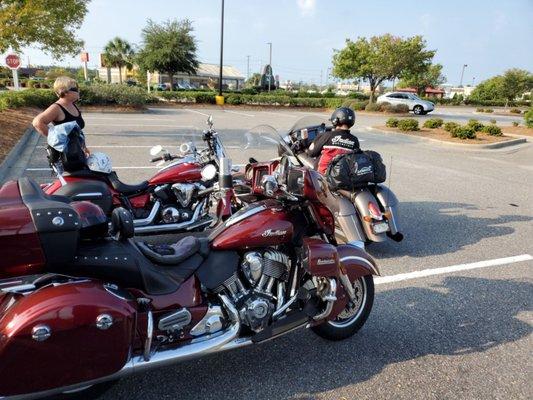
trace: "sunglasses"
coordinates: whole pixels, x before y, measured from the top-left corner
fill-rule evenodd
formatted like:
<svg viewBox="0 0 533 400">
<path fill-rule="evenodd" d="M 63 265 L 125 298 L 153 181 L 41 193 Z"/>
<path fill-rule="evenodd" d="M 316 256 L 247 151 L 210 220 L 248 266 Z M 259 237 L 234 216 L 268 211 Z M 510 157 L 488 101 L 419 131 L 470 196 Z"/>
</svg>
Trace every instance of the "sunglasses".
<svg viewBox="0 0 533 400">
<path fill-rule="evenodd" d="M 73 88 L 71 88 L 67 91 L 73 92 L 79 93 L 77 92 L 79 92 L 79 88 L 75 87 Z"/>
</svg>

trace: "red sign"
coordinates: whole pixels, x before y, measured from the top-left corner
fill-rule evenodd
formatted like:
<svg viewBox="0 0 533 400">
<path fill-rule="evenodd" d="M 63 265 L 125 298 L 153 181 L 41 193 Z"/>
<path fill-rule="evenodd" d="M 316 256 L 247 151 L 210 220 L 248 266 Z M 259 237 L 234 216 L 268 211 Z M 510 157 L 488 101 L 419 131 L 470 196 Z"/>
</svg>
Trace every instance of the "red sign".
<svg viewBox="0 0 533 400">
<path fill-rule="evenodd" d="M 81 55 L 81 61 L 84 62 L 89 62 L 89 56 L 88 52 L 82 52 Z"/>
<path fill-rule="evenodd" d="M 6 56 L 5 61 L 9 69 L 15 70 L 19 68 L 21 64 L 19 56 L 15 54 L 10 54 Z"/>
</svg>

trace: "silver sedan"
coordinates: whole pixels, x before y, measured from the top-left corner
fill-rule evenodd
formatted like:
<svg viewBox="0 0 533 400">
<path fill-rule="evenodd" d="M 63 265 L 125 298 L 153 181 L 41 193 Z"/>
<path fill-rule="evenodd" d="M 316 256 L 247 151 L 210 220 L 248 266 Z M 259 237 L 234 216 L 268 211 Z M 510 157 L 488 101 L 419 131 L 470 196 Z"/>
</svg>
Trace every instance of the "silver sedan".
<svg viewBox="0 0 533 400">
<path fill-rule="evenodd" d="M 410 111 L 413 111 L 417 115 L 423 115 L 428 113 L 434 110 L 434 103 L 424 100 L 420 98 L 416 95 L 411 93 L 399 92 L 392 92 L 379 96 L 377 99 L 377 104 L 386 102 L 392 105 L 400 104 L 404 104 L 408 106 Z"/>
</svg>

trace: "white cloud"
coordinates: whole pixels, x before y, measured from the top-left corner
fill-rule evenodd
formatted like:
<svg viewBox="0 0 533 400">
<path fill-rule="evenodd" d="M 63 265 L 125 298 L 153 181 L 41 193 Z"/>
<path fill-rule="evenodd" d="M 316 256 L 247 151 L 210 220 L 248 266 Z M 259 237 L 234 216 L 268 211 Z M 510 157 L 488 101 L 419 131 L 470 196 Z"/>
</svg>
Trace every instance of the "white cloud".
<svg viewBox="0 0 533 400">
<path fill-rule="evenodd" d="M 307 16 L 312 15 L 314 14 L 316 6 L 316 0 L 297 0 L 297 4 L 300 11 L 303 16 Z"/>
</svg>

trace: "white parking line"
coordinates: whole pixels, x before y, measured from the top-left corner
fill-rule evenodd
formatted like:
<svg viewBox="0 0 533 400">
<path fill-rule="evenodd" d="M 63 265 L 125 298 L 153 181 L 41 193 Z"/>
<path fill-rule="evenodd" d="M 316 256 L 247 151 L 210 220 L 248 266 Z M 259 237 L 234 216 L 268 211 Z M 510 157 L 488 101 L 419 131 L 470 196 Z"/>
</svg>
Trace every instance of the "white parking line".
<svg viewBox="0 0 533 400">
<path fill-rule="evenodd" d="M 242 112 L 238 112 L 229 110 L 222 110 L 226 113 L 230 113 L 244 116 L 251 117 L 255 117 L 255 115 L 243 113 Z"/>
<path fill-rule="evenodd" d="M 185 109 L 186 108 L 182 109 L 182 110 L 198 114 L 208 117 L 210 114 L 203 113 L 195 110 L 189 109 Z"/>
<path fill-rule="evenodd" d="M 297 115 L 287 113 L 275 112 L 266 111 L 262 111 L 263 114 L 269 114 L 286 117 L 293 118 L 300 117 Z"/>
<path fill-rule="evenodd" d="M 133 124 L 127 124 L 119 123 L 121 124 L 99 123 L 90 123 L 91 128 L 92 127 L 144 127 L 142 128 L 151 127 L 161 127 L 184 128 L 194 128 L 194 126 L 186 125 L 164 124 L 148 124 L 140 123 L 144 121 L 139 121 L 139 123 Z"/>
<path fill-rule="evenodd" d="M 472 263 L 455 265 L 446 267 L 435 268 L 388 276 L 377 277 L 373 280 L 376 285 L 402 281 L 450 273 L 475 269 L 484 268 L 521 262 L 533 260 L 533 256 L 529 254 L 524 254 L 516 256 L 482 261 Z"/>
<path fill-rule="evenodd" d="M 183 133 L 166 133 L 146 132 L 127 132 L 126 134 L 122 133 L 117 134 L 123 136 L 152 136 L 157 138 L 158 137 L 175 137 L 184 136 L 188 137 L 192 135 L 191 134 Z M 90 133 L 84 132 L 85 137 L 86 136 L 106 136 L 113 137 L 113 133 Z"/>
</svg>

